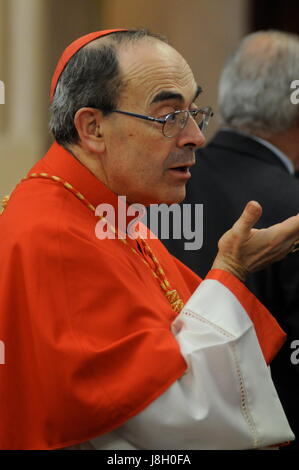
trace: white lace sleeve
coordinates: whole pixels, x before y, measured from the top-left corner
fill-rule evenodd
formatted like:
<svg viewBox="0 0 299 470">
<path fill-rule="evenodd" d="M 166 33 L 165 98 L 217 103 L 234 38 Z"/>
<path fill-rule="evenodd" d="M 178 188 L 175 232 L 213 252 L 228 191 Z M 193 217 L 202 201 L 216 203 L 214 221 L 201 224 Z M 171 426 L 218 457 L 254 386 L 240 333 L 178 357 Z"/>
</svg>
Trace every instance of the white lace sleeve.
<svg viewBox="0 0 299 470">
<path fill-rule="evenodd" d="M 91 441 L 96 448 L 165 449 L 248 449 L 265 447 L 294 439 L 273 384 L 270 373 L 263 357 L 252 323 L 243 307 L 229 289 L 216 280 L 209 279 L 202 282 L 173 324 L 173 331 L 188 365 L 186 373 L 163 394 L 144 410 L 115 431 Z M 104 439 L 109 440 L 109 447 L 105 447 Z"/>
</svg>

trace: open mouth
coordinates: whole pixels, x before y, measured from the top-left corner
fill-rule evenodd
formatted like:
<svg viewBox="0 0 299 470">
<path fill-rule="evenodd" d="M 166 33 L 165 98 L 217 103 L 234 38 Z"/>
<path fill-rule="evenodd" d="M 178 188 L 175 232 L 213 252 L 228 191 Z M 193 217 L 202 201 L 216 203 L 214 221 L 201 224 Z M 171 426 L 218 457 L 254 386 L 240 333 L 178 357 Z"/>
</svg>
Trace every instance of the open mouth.
<svg viewBox="0 0 299 470">
<path fill-rule="evenodd" d="M 187 173 L 189 170 L 189 166 L 180 166 L 182 167 L 170 168 L 170 170 L 172 170 L 183 173 Z"/>
</svg>

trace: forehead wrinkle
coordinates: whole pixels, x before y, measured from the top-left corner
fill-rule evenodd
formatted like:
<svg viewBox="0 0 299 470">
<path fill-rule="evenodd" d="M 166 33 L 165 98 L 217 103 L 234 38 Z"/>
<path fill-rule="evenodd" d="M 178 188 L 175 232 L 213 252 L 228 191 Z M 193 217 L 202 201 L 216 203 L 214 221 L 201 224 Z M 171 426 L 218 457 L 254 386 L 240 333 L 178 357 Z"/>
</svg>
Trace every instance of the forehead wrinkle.
<svg viewBox="0 0 299 470">
<path fill-rule="evenodd" d="M 145 108 L 149 111 L 151 102 L 156 95 L 163 90 L 181 94 L 184 98 L 186 104 L 191 103 L 197 88 L 191 69 L 183 57 L 173 48 L 166 44 L 156 40 L 149 41 L 139 41 L 134 44 L 128 44 L 127 47 L 120 47 L 118 51 L 119 64 L 122 84 L 122 89 L 119 99 L 119 105 L 126 106 L 132 106 L 140 112 Z"/>
<path fill-rule="evenodd" d="M 126 90 L 133 89 L 138 95 L 138 90 L 142 91 L 142 97 L 146 92 L 146 102 L 147 104 L 152 101 L 155 95 L 162 91 L 171 91 L 176 92 L 186 90 L 186 93 L 181 93 L 184 97 L 185 100 L 191 92 L 192 94 L 191 100 L 194 95 L 194 90 L 197 87 L 190 69 L 186 63 L 184 63 L 184 67 L 178 67 L 174 65 L 167 64 L 159 62 L 155 65 L 135 63 L 128 71 L 123 79 L 123 85 Z"/>
<path fill-rule="evenodd" d="M 150 79 L 154 81 L 160 80 L 172 80 L 177 81 L 179 85 L 182 83 L 184 84 L 188 75 L 191 75 L 193 79 L 192 73 L 188 65 L 184 63 L 183 67 L 178 67 L 177 64 L 168 64 L 163 61 L 160 62 L 156 62 L 156 64 L 144 63 L 142 64 L 138 62 L 132 65 L 129 69 L 124 75 L 124 81 L 129 84 L 131 82 L 134 84 L 135 81 L 146 82 Z"/>
</svg>

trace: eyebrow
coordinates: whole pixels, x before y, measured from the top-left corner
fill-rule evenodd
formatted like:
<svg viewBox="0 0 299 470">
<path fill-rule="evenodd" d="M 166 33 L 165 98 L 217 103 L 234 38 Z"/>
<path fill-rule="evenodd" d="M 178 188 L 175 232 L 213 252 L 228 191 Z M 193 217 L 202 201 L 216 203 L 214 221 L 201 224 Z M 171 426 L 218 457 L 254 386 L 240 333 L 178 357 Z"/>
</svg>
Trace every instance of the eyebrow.
<svg viewBox="0 0 299 470">
<path fill-rule="evenodd" d="M 158 102 L 174 99 L 184 102 L 184 98 L 182 94 L 169 91 L 161 91 L 155 96 L 151 102 L 151 104 Z M 199 86 L 197 86 L 197 89 L 192 101 L 192 102 L 196 100 L 196 99 L 202 91 L 202 88 Z"/>
<path fill-rule="evenodd" d="M 196 92 L 194 96 L 193 101 L 195 101 L 202 92 L 203 91 L 201 86 L 198 85 L 197 88 Z"/>
</svg>

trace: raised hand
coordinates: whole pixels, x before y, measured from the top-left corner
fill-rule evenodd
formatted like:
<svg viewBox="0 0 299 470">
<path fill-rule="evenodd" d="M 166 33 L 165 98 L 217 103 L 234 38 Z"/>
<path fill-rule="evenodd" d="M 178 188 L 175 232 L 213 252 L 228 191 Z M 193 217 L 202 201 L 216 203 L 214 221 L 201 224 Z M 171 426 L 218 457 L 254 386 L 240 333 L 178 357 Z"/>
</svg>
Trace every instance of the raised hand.
<svg viewBox="0 0 299 470">
<path fill-rule="evenodd" d="M 212 268 L 222 269 L 233 274 L 244 282 L 248 273 L 259 270 L 270 264 L 283 258 L 291 251 L 295 243 L 299 238 L 299 214 L 271 227 L 263 229 L 254 229 L 253 227 L 262 215 L 262 208 L 259 203 L 253 201 L 249 201 L 240 217 L 235 223 L 230 230 L 225 233 L 220 239 L 218 243 L 218 253 L 213 264 Z"/>
</svg>

